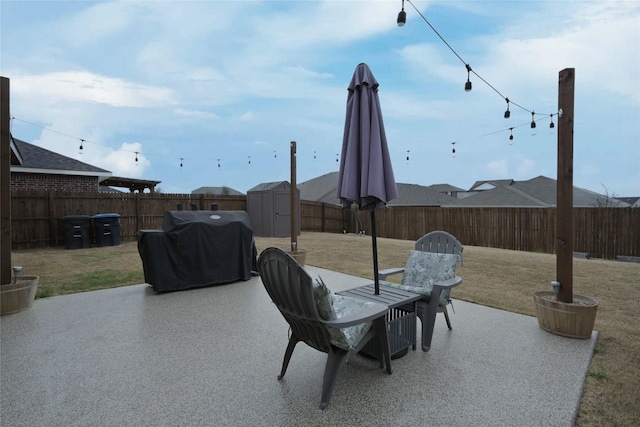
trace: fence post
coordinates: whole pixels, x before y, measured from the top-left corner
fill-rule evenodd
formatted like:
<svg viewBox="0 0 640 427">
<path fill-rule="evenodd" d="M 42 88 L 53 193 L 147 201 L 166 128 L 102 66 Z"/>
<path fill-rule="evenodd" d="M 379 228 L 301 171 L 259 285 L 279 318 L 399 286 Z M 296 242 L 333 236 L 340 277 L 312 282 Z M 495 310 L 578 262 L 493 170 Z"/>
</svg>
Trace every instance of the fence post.
<svg viewBox="0 0 640 427">
<path fill-rule="evenodd" d="M 140 193 L 136 193 L 135 196 L 135 210 L 136 216 L 135 214 L 136 220 L 136 230 L 140 230 L 140 225 L 142 222 L 140 211 Z"/>
<path fill-rule="evenodd" d="M 54 197 L 53 190 L 48 190 L 47 194 L 48 210 L 49 235 L 50 246 L 54 247 L 57 246 L 58 240 L 57 227 L 54 209 Z"/>
</svg>

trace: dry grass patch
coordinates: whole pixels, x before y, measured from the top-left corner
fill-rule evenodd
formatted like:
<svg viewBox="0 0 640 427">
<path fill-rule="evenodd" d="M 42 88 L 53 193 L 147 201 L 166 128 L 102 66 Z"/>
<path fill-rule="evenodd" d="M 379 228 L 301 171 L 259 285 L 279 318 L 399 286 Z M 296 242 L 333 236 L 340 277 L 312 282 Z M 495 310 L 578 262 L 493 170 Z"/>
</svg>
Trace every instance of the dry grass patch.
<svg viewBox="0 0 640 427">
<path fill-rule="evenodd" d="M 592 259 L 574 259 L 574 293 L 595 298 L 600 303 L 594 328 L 601 333 L 587 378 L 577 422 L 577 426 L 640 426 L 640 264 Z M 551 290 L 550 281 L 555 279 L 555 255 L 466 246 L 464 252 L 464 264 L 458 271 L 464 283 L 453 291 L 454 298 L 533 316 L 535 312 L 533 293 L 542 290 Z M 40 275 L 39 296 L 56 295 L 143 283 L 142 265 L 135 241 L 118 246 L 77 250 L 51 249 L 13 252 L 12 264 L 24 266 L 23 275 Z M 373 279 L 371 237 L 324 233 L 303 233 L 298 239 L 298 247 L 308 249 L 306 264 L 363 277 Z M 379 269 L 404 265 L 414 242 L 378 238 Z M 255 239 L 259 252 L 270 245 L 289 250 L 290 238 L 259 238 Z"/>
</svg>

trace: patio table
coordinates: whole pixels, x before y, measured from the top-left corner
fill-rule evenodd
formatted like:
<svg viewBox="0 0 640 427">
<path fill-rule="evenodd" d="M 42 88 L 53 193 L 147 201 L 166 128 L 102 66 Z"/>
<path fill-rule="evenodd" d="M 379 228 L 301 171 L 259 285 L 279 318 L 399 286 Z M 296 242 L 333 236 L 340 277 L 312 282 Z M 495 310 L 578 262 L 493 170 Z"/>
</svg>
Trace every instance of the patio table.
<svg viewBox="0 0 640 427">
<path fill-rule="evenodd" d="M 396 358 L 404 356 L 410 346 L 416 350 L 416 319 L 417 301 L 422 297 L 418 294 L 399 289 L 380 283 L 379 287 L 380 293 L 376 295 L 374 289 L 374 283 L 338 292 L 336 294 L 383 304 L 389 308 L 386 318 L 388 329 L 388 335 L 391 357 Z M 377 339 L 373 339 L 362 348 L 360 352 L 375 359 L 379 357 L 381 350 L 380 344 Z"/>
</svg>

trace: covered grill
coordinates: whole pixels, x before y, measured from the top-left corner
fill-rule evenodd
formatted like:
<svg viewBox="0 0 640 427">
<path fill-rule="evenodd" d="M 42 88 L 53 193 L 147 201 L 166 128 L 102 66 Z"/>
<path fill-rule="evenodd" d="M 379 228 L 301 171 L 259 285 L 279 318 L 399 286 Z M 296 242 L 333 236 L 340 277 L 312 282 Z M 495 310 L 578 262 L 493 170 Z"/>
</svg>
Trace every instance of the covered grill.
<svg viewBox="0 0 640 427">
<path fill-rule="evenodd" d="M 256 251 L 253 239 L 253 234 L 248 214 L 244 211 L 169 211 L 164 214 L 162 229 L 154 230 L 139 230 L 137 236 L 139 253 L 142 259 L 145 281 L 151 285 L 155 291 L 172 291 L 249 279 L 256 268 Z"/>
</svg>

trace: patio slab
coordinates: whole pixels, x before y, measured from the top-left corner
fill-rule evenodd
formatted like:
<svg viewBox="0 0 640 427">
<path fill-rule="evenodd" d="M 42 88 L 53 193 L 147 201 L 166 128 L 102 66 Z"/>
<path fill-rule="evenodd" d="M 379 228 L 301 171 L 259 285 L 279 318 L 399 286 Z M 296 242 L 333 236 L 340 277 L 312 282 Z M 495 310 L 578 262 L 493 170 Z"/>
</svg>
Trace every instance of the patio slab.
<svg viewBox="0 0 640 427">
<path fill-rule="evenodd" d="M 594 332 L 589 340 L 575 340 L 552 335 L 540 329 L 535 318 L 455 300 L 452 317 L 453 331 L 448 330 L 443 316 L 439 315 L 430 352 L 411 351 L 404 358 L 393 360 L 394 375 L 387 375 L 376 362 L 359 356 L 352 357 L 339 375 L 330 406 L 324 412 L 318 408 L 326 355 L 298 343 L 284 380 L 276 381 L 288 339 L 288 326 L 269 299 L 258 277 L 249 281 L 158 295 L 146 284 L 36 300 L 31 310 L 0 318 L 0 418 L 2 425 L 21 426 L 223 425 L 264 426 L 303 425 L 398 425 L 569 426 L 573 425 L 598 333 Z M 311 276 L 319 274 L 335 292 L 364 284 L 368 280 L 308 266 Z"/>
</svg>

